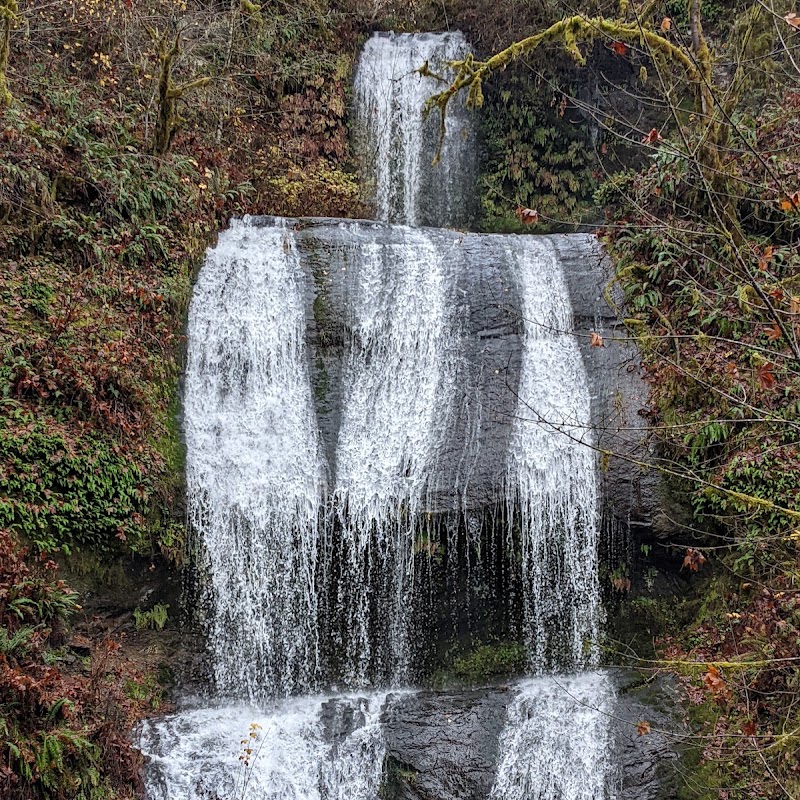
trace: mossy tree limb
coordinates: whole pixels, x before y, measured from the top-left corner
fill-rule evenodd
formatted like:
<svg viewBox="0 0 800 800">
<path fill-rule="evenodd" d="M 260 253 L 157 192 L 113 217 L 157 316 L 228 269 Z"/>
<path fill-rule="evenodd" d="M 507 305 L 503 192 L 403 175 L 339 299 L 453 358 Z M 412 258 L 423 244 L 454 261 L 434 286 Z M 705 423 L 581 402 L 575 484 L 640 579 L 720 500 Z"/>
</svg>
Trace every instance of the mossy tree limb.
<svg viewBox="0 0 800 800">
<path fill-rule="evenodd" d="M 479 108 L 483 102 L 482 83 L 494 73 L 546 44 L 559 43 L 578 64 L 585 65 L 586 59 L 577 44 L 607 39 L 642 48 L 655 60 L 666 66 L 671 65 L 677 67 L 695 91 L 695 109 L 701 117 L 711 123 L 710 112 L 714 107 L 714 94 L 709 81 L 711 70 L 710 54 L 699 26 L 700 47 L 691 54 L 648 27 L 638 17 L 632 20 L 576 15 L 556 22 L 545 30 L 514 43 L 484 61 L 475 60 L 471 53 L 465 59 L 453 62 L 449 65 L 456 70 L 456 77 L 447 89 L 432 96 L 424 107 L 427 114 L 436 109 L 441 113 L 440 147 L 446 131 L 446 112 L 450 101 L 463 90 L 467 92 L 467 108 Z"/>
<path fill-rule="evenodd" d="M 161 35 L 155 30 L 148 28 L 148 33 L 156 44 L 159 61 L 158 110 L 152 146 L 153 154 L 162 155 L 168 151 L 175 133 L 182 120 L 177 112 L 177 101 L 189 91 L 205 86 L 211 81 L 207 76 L 177 85 L 173 82 L 173 70 L 175 61 L 181 51 L 180 32 L 177 33 L 169 45 L 166 33 Z"/>
<path fill-rule="evenodd" d="M 13 97 L 8 89 L 7 80 L 7 72 L 10 54 L 10 44 L 11 32 L 18 19 L 18 5 L 17 0 L 0 0 L 0 107 L 5 107 L 11 104 Z"/>
</svg>

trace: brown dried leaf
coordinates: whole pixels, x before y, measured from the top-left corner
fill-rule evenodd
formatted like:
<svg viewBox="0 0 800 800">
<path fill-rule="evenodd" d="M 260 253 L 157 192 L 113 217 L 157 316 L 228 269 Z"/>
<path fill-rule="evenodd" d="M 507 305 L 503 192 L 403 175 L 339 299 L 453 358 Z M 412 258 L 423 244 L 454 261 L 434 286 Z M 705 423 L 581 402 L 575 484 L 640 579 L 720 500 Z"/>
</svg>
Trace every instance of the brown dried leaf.
<svg viewBox="0 0 800 800">
<path fill-rule="evenodd" d="M 651 726 L 649 721 L 643 720 L 637 724 L 636 728 L 638 735 L 642 736 L 651 733 Z"/>
<path fill-rule="evenodd" d="M 789 195 L 780 201 L 780 206 L 783 211 L 791 211 L 800 208 L 800 191 L 796 191 L 791 195 Z"/>
<path fill-rule="evenodd" d="M 720 672 L 717 667 L 712 664 L 708 666 L 708 670 L 703 676 L 703 682 L 707 690 L 716 696 L 724 695 L 727 691 L 727 685 Z"/>
<path fill-rule="evenodd" d="M 701 566 L 705 563 L 706 559 L 704 555 L 699 551 L 693 548 L 688 548 L 682 565 L 681 569 L 686 568 L 692 571 L 697 572 Z"/>
<path fill-rule="evenodd" d="M 763 388 L 768 389 L 774 388 L 776 384 L 776 380 L 772 372 L 773 366 L 771 363 L 767 362 L 759 367 L 757 371 L 757 375 L 759 382 Z"/>
<path fill-rule="evenodd" d="M 604 347 L 604 339 L 599 333 L 595 332 L 590 332 L 590 343 L 592 347 Z"/>
<path fill-rule="evenodd" d="M 614 577 L 611 579 L 611 583 L 614 589 L 621 592 L 631 591 L 632 583 L 630 578 L 622 576 L 623 577 Z"/>
</svg>

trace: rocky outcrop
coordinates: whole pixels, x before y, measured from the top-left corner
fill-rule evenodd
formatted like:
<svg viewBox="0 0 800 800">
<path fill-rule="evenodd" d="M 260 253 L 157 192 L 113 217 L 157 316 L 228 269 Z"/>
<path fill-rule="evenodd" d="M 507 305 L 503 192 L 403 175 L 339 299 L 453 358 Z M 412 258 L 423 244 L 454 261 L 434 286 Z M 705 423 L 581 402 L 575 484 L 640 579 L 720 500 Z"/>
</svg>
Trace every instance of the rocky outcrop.
<svg viewBox="0 0 800 800">
<path fill-rule="evenodd" d="M 507 705 L 510 695 L 507 688 L 467 690 L 458 692 L 425 692 L 402 695 L 394 699 L 384 714 L 386 748 L 383 800 L 486 800 L 493 784 L 498 757 L 498 740 L 505 722 Z"/>
<path fill-rule="evenodd" d="M 395 695 L 388 704 L 382 719 L 386 749 L 382 800 L 486 800 L 494 783 L 500 754 L 498 741 L 507 719 L 507 709 L 516 692 L 514 685 L 449 692 L 420 692 Z M 675 691 L 666 679 L 641 684 L 633 675 L 617 674 L 613 677 L 618 690 L 611 714 L 606 719 L 611 735 L 609 788 L 619 800 L 666 800 L 673 797 L 677 775 L 674 768 L 678 753 L 676 743 L 680 729 L 675 718 Z M 640 734 L 642 721 L 649 725 L 649 732 Z"/>
</svg>

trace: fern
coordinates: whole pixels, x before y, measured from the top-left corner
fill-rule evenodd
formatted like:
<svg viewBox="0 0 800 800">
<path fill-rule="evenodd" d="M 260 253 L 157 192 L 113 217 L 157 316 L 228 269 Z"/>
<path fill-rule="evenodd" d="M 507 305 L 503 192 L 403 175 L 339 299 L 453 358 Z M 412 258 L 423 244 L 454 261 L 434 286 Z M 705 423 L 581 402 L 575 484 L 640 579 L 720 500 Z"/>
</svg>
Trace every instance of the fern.
<svg viewBox="0 0 800 800">
<path fill-rule="evenodd" d="M 18 629 L 14 634 L 10 634 L 7 628 L 4 626 L 0 628 L 0 654 L 7 656 L 16 653 L 22 655 L 26 654 L 30 645 L 30 641 L 37 628 L 30 626 L 24 626 Z"/>
</svg>

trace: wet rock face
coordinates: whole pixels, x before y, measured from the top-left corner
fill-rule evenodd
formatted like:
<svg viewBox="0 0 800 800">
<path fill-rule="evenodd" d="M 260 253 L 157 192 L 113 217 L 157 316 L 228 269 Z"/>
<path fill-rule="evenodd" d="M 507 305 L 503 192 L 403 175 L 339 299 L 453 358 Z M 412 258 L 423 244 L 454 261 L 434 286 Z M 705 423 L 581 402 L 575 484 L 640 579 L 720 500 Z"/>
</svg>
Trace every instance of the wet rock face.
<svg viewBox="0 0 800 800">
<path fill-rule="evenodd" d="M 680 735 L 680 726 L 676 719 L 679 706 L 675 686 L 669 678 L 661 678 L 651 682 L 626 688 L 621 685 L 617 703 L 619 721 L 614 727 L 614 751 L 619 777 L 617 800 L 670 800 L 675 797 L 679 779 L 676 763 L 679 756 L 677 745 Z M 650 732 L 643 735 L 639 734 L 638 725 L 641 721 L 649 722 Z"/>
<path fill-rule="evenodd" d="M 398 697 L 387 710 L 384 717 L 386 743 L 385 778 L 382 800 L 446 800 L 457 798 L 464 800 L 484 800 L 488 797 L 494 778 L 498 756 L 498 739 L 504 724 L 509 693 L 507 689 L 485 689 L 451 693 L 447 692 L 410 694 Z"/>
<path fill-rule="evenodd" d="M 489 688 L 454 691 L 410 693 L 391 697 L 382 718 L 386 750 L 381 800 L 487 800 L 494 785 L 500 756 L 499 739 L 507 720 L 508 708 L 516 693 L 513 685 Z M 674 689 L 667 679 L 639 685 L 635 676 L 617 675 L 613 678 L 619 692 L 607 721 L 610 731 L 612 773 L 609 788 L 618 800 L 666 800 L 674 796 L 677 777 L 674 765 L 678 756 L 675 745 L 677 728 L 675 718 L 676 702 Z M 650 733 L 641 736 L 636 727 L 642 720 L 650 723 Z"/>
<path fill-rule="evenodd" d="M 513 237 L 462 233 L 450 230 L 421 228 L 414 230 L 446 258 L 448 290 L 454 312 L 452 336 L 456 391 L 426 502 L 426 510 L 432 513 L 483 509 L 503 504 L 508 447 L 513 421 L 517 412 L 523 323 L 512 263 Z M 294 222 L 294 235 L 306 279 L 309 356 L 319 425 L 328 460 L 334 473 L 336 446 L 341 420 L 342 378 L 353 343 L 352 307 L 357 291 L 355 260 L 363 257 L 362 245 L 368 237 L 373 251 L 401 251 L 410 232 L 407 228 L 371 222 L 304 218 Z M 609 304 L 605 291 L 612 269 L 596 238 L 586 233 L 538 237 L 549 244 L 564 272 L 574 312 L 574 327 L 590 382 L 593 425 L 598 446 L 626 456 L 641 457 L 644 425 L 640 412 L 647 394 L 635 348 L 628 343 L 614 307 Z M 611 458 L 601 480 L 605 512 L 623 525 L 650 526 L 657 504 L 655 479 L 624 458 Z M 601 333 L 605 346 L 591 347 L 590 333 Z M 545 261 L 532 269 L 553 269 Z"/>
</svg>

